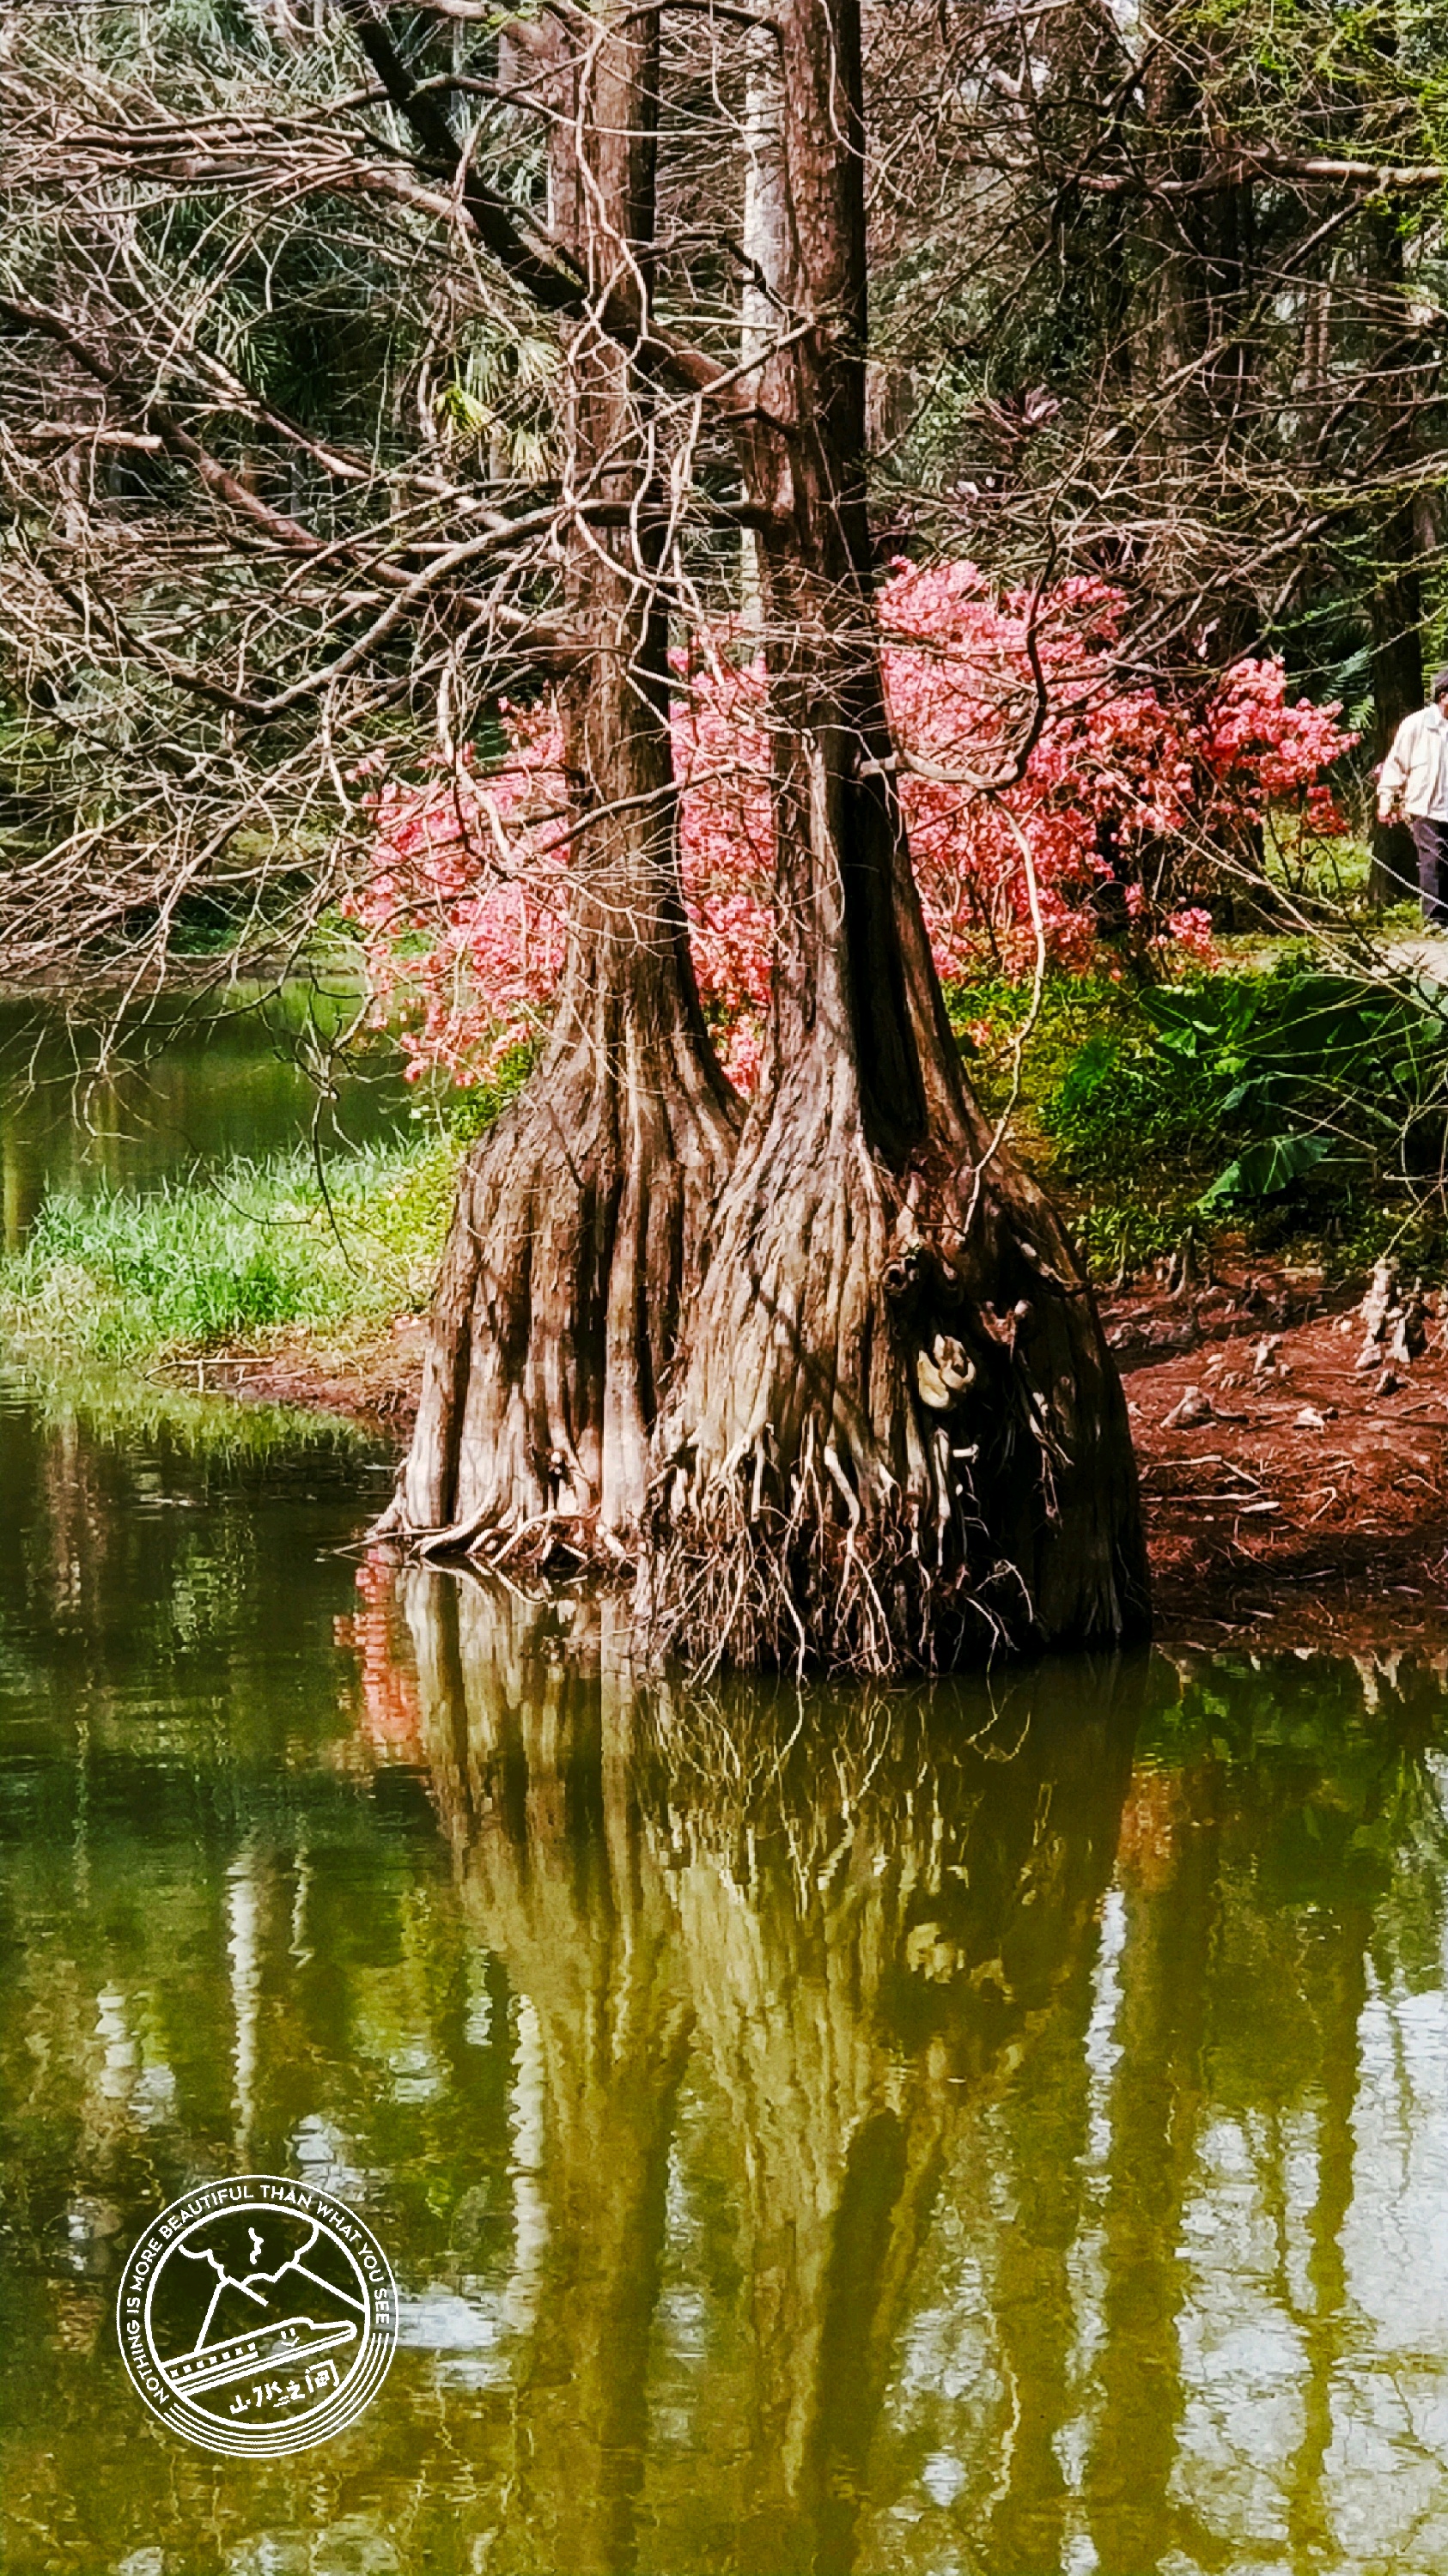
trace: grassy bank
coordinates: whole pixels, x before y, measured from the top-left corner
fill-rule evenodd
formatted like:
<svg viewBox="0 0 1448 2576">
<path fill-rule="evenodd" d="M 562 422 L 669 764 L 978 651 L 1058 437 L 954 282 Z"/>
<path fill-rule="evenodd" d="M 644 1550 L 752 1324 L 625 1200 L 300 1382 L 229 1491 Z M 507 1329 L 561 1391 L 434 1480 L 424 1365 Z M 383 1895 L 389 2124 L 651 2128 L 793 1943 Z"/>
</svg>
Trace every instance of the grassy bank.
<svg viewBox="0 0 1448 2576">
<path fill-rule="evenodd" d="M 426 1305 L 449 1213 L 459 1147 L 450 1136 L 434 1136 L 328 1158 L 320 1169 L 302 1153 L 266 1163 L 232 1162 L 219 1172 L 147 1193 L 54 1194 L 44 1201 L 23 1251 L 0 1259 L 0 1332 L 23 1351 L 58 1351 L 73 1359 L 140 1364 L 227 1347 L 253 1347 L 295 1328 L 321 1335 L 386 1329 L 397 1314 Z"/>
</svg>

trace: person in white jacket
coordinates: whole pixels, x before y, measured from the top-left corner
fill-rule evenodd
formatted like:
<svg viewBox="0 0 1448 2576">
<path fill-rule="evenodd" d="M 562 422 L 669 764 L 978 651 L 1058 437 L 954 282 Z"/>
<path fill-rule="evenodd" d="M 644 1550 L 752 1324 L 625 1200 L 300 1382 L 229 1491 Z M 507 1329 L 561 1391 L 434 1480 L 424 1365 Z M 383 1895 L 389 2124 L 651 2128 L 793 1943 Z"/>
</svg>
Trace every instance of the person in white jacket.
<svg viewBox="0 0 1448 2576">
<path fill-rule="evenodd" d="M 1448 668 L 1433 675 L 1430 703 L 1402 720 L 1378 777 L 1378 817 L 1386 825 L 1403 814 L 1411 831 L 1417 853 L 1418 877 L 1425 922 L 1448 927 Z"/>
</svg>

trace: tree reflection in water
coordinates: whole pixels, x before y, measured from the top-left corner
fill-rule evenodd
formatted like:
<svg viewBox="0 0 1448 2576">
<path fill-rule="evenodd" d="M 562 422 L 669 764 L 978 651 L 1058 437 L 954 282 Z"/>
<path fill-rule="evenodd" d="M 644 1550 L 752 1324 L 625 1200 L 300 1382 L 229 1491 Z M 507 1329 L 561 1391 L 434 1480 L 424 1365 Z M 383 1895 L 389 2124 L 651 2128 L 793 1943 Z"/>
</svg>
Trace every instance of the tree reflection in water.
<svg viewBox="0 0 1448 2576">
<path fill-rule="evenodd" d="M 546 2078 L 548 2238 L 533 2291 L 532 2351 L 521 2377 L 514 2565 L 610 2569 L 634 2564 L 640 2512 L 670 2528 L 656 2564 L 736 2563 L 763 2570 L 854 2566 L 885 2391 L 953 2140 L 1040 2047 L 1061 2049 L 1057 2023 L 1085 2027 L 1095 1919 L 1115 1849 L 1144 1667 L 1062 1670 L 1047 1719 L 1018 1682 L 995 1709 L 974 1694 L 820 1700 L 743 1689 L 723 1699 L 632 1684 L 603 1637 L 591 1655 L 548 1614 L 445 1577 L 411 1575 L 405 1588 L 421 1683 L 423 1742 L 473 1918 L 536 2017 Z M 734 2348 L 712 2386 L 706 2354 L 685 2411 L 706 2413 L 716 2492 L 686 2499 L 649 2468 L 652 2315 L 666 2262 L 666 2168 L 687 2064 L 699 2106 L 708 2181 L 731 2214 Z"/>
<path fill-rule="evenodd" d="M 1020 2571 L 1448 2568 L 1448 2026 L 1444 1966 L 1448 1705 L 1442 1673 L 1425 1665 L 1152 1656 L 882 1696 L 750 1688 L 707 1694 L 633 1681 L 598 1613 L 545 1611 L 451 1575 L 370 1573 L 338 1660 L 330 1624 L 347 1591 L 313 1498 L 270 1524 L 247 1492 L 138 1517 L 79 1429 L 10 1469 L 36 1500 L 9 1667 L 0 1658 L 0 2161 L 7 2235 L 0 2287 L 0 2453 L 8 2568 L 187 2576 L 487 2571 Z M 257 2470 L 178 2451 L 129 2408 L 108 2323 L 117 2267 L 140 2225 L 189 2180 L 243 2164 L 316 2174 L 358 2201 L 388 2245 L 404 2289 L 404 2346 L 380 2404 L 327 2452 Z"/>
<path fill-rule="evenodd" d="M 1368 2564 L 1386 2539 L 1405 2565 L 1448 2566 L 1448 2300 L 1433 2299 L 1425 2352 L 1405 2356 L 1393 2336 L 1399 2180 L 1360 2151 L 1376 2129 L 1430 2173 L 1448 2156 L 1448 2123 L 1409 2064 L 1413 2037 L 1448 2063 L 1442 1984 L 1445 1866 L 1442 1673 L 1324 1658 L 1064 1668 L 892 1700 L 643 1687 L 553 1619 L 440 1577 L 407 1584 L 429 1765 L 471 1915 L 537 2019 L 548 2101 L 535 2360 L 518 2378 L 522 2474 L 506 2564 L 804 2567 L 1214 2568 L 1233 2552 L 1267 2565 Z M 671 2284 L 684 2283 L 700 2320 L 685 2362 L 667 2352 Z M 1388 2096 L 1364 2112 L 1362 2048 L 1375 2026 Z M 560 2309 L 572 2404 L 549 2411 L 529 2391 L 557 2386 Z M 670 2477 L 671 2446 L 699 2482 Z"/>
</svg>

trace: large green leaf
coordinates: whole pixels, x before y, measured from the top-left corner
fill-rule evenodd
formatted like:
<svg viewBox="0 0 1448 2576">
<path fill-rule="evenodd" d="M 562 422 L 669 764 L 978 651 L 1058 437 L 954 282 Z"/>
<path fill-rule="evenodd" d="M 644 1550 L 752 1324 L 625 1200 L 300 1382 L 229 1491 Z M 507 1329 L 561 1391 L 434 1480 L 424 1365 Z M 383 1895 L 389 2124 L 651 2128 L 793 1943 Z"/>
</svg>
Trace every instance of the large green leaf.
<svg viewBox="0 0 1448 2576">
<path fill-rule="evenodd" d="M 1320 1163 L 1329 1150 L 1329 1138 L 1306 1134 L 1288 1134 L 1263 1140 L 1246 1149 L 1212 1182 L 1197 1204 L 1203 1212 L 1213 1211 L 1236 1199 L 1267 1197 L 1282 1191 Z"/>
</svg>

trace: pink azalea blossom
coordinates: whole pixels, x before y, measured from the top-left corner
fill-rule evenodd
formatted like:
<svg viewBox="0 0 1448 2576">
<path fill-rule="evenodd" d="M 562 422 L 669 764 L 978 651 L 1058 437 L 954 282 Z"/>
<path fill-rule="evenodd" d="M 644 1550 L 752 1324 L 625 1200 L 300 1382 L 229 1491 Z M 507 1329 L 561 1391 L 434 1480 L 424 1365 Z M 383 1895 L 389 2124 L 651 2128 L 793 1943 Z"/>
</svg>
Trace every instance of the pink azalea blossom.
<svg viewBox="0 0 1448 2576">
<path fill-rule="evenodd" d="M 1040 922 L 1048 963 L 1072 971 L 1111 970 L 1096 894 L 1105 879 L 1121 881 L 1115 907 L 1179 962 L 1211 963 L 1211 916 L 1199 905 L 1154 916 L 1143 888 L 1161 844 L 1227 848 L 1291 810 L 1297 829 L 1326 834 L 1343 827 L 1326 773 L 1352 743 L 1337 706 L 1292 699 L 1279 660 L 1245 660 L 1190 697 L 1122 670 L 1123 595 L 1103 582 L 1072 577 L 1044 596 L 994 593 L 975 565 L 895 566 L 880 595 L 886 689 L 900 760 L 899 789 L 930 938 L 942 977 L 1031 970 Z M 363 935 L 379 1021 L 401 1017 L 410 1074 L 440 1067 L 460 1083 L 488 1080 L 508 1052 L 546 1025 L 565 957 L 568 840 L 557 712 L 501 707 L 507 756 L 481 773 L 468 757 L 413 786 L 383 777 L 371 792 L 377 826 L 372 868 L 348 906 Z M 749 1090 L 761 1063 L 773 955 L 771 755 L 763 671 L 726 622 L 674 657 L 673 752 L 679 791 L 679 859 L 699 991 L 731 1080 Z M 1045 685 L 1040 723 L 1032 648 Z"/>
</svg>

